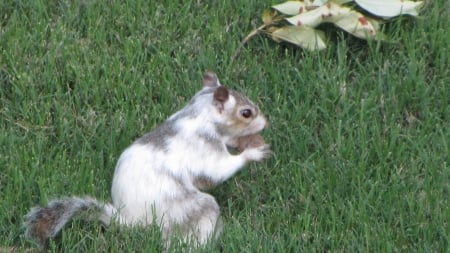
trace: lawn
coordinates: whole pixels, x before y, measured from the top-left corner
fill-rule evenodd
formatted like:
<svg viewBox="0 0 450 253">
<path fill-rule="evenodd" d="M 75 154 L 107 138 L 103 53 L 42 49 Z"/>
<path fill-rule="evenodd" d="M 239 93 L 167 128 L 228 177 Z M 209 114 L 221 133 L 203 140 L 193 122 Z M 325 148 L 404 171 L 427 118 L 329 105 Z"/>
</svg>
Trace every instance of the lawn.
<svg viewBox="0 0 450 253">
<path fill-rule="evenodd" d="M 46 203 L 55 196 L 88 195 L 110 202 L 110 186 L 115 164 L 121 152 L 134 140 L 160 124 L 170 115 L 185 105 L 201 85 L 202 74 L 208 69 L 216 71 L 223 85 L 242 91 L 258 103 L 270 122 L 270 127 L 262 132 L 275 154 L 265 162 L 249 165 L 234 177 L 211 192 L 220 204 L 224 223 L 224 232 L 218 245 L 212 245 L 204 252 L 448 252 L 450 245 L 450 6 L 447 0 L 428 1 L 419 19 L 400 18 L 384 26 L 393 43 L 364 42 L 327 26 L 328 48 L 319 52 L 308 52 L 287 44 L 278 44 L 263 36 L 252 38 L 234 62 L 230 58 L 242 38 L 261 23 L 259 16 L 262 10 L 278 1 L 243 1 L 114 1 L 2 0 L 0 8 L 0 251 L 36 249 L 34 244 L 22 236 L 22 218 L 32 206 Z M 114 226 L 104 231 L 99 224 L 86 224 L 76 219 L 50 245 L 50 252 L 156 252 L 161 248 L 157 229 L 124 229 Z"/>
</svg>

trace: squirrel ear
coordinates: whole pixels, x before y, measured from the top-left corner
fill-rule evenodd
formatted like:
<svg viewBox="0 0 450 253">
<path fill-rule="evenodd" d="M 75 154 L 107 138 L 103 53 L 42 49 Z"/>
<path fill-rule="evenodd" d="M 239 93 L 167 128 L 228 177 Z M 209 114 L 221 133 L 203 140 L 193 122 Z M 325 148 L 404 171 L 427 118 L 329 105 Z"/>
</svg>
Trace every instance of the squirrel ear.
<svg viewBox="0 0 450 253">
<path fill-rule="evenodd" d="M 229 93 L 228 89 L 222 86 L 219 86 L 214 93 L 214 100 L 215 100 L 221 103 L 225 103 L 228 99 L 229 95 Z"/>
<path fill-rule="evenodd" d="M 211 71 L 207 71 L 204 76 L 203 79 L 203 86 L 206 87 L 216 87 L 221 86 L 221 85 L 216 74 L 215 73 Z"/>
<path fill-rule="evenodd" d="M 221 86 L 217 88 L 214 93 L 214 103 L 220 113 L 221 112 L 223 111 L 225 102 L 227 101 L 229 97 L 229 93 L 228 89 L 222 86 Z"/>
</svg>

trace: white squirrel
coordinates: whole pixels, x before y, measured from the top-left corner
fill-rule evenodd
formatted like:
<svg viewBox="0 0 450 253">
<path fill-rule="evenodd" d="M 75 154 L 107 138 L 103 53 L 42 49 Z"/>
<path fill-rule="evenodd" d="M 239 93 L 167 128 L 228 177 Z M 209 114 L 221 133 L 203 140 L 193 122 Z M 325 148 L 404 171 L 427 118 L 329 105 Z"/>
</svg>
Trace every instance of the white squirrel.
<svg viewBox="0 0 450 253">
<path fill-rule="evenodd" d="M 188 105 L 168 118 L 166 122 L 149 133 L 138 139 L 121 154 L 116 166 L 112 183 L 112 204 L 103 203 L 90 197 L 69 197 L 53 200 L 45 207 L 35 207 L 26 215 L 24 224 L 26 236 L 35 240 L 43 247 L 75 216 L 84 213 L 96 215 L 84 215 L 93 219 L 98 219 L 107 226 L 111 221 L 128 226 L 146 226 L 154 223 L 160 227 L 163 238 L 168 245 L 172 237 L 181 234 L 180 240 L 191 243 L 196 246 L 206 244 L 209 239 L 218 237 L 222 229 L 219 207 L 214 197 L 204 192 L 231 177 L 249 161 L 259 161 L 269 156 L 271 152 L 269 147 L 258 133 L 266 127 L 266 120 L 257 106 L 241 93 L 222 87 L 215 73 L 207 72 L 203 79 L 203 88 L 193 97 Z M 242 152 L 238 154 L 231 154 L 227 147 L 233 147 Z"/>
</svg>

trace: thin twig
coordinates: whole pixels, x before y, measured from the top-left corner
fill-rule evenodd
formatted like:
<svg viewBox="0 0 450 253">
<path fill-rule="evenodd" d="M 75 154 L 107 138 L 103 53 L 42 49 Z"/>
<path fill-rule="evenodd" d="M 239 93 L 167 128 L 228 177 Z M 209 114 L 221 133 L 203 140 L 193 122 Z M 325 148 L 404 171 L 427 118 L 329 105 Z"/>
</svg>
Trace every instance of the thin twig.
<svg viewBox="0 0 450 253">
<path fill-rule="evenodd" d="M 242 41 L 238 47 L 235 51 L 232 57 L 231 58 L 232 63 L 237 57 L 244 45 L 254 36 L 258 34 L 262 31 L 267 27 L 267 24 L 263 24 L 265 25 L 262 25 L 248 34 Z"/>
</svg>

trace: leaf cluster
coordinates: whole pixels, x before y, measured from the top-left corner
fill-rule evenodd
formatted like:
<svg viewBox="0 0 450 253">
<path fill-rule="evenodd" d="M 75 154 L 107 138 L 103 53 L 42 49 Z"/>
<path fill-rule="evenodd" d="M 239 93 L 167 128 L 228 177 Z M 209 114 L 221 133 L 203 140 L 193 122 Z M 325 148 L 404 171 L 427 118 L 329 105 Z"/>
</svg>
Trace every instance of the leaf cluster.
<svg viewBox="0 0 450 253">
<path fill-rule="evenodd" d="M 423 5 L 423 1 L 383 0 L 337 0 L 333 1 L 315 0 L 304 0 L 302 1 L 288 1 L 280 4 L 274 5 L 270 8 L 263 11 L 262 16 L 263 25 L 254 30 L 242 41 L 241 45 L 232 57 L 235 58 L 244 44 L 252 37 L 260 33 L 263 33 L 268 35 L 277 42 L 285 41 L 296 45 L 310 51 L 319 50 L 326 48 L 326 40 L 324 32 L 316 28 L 323 23 L 330 23 L 339 28 L 359 38 L 368 40 L 372 39 L 377 40 L 383 40 L 387 37 L 382 33 L 380 28 L 382 24 L 400 15 L 406 15 L 417 16 Z"/>
</svg>

